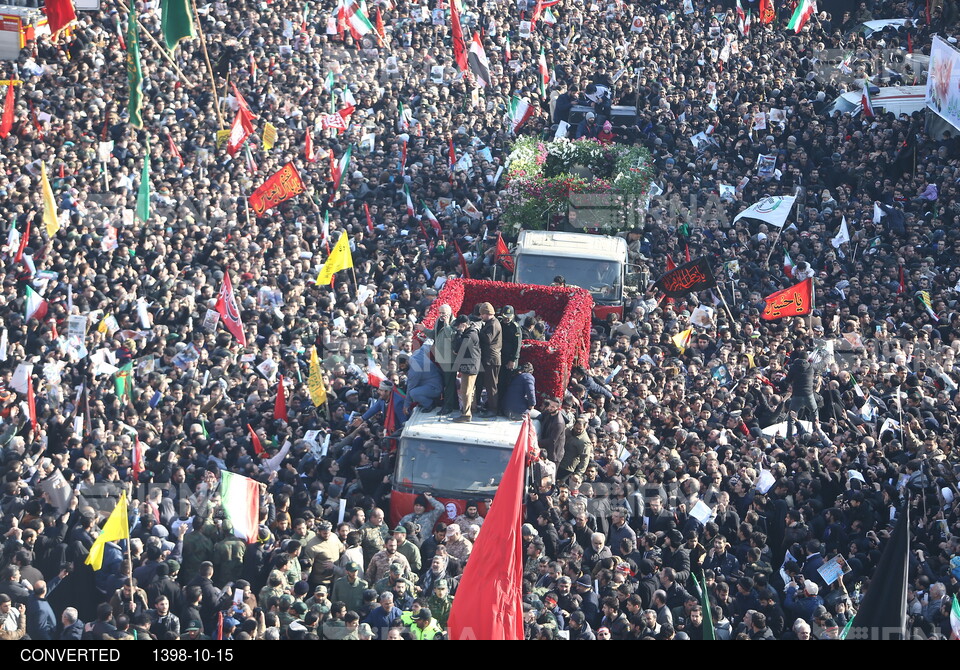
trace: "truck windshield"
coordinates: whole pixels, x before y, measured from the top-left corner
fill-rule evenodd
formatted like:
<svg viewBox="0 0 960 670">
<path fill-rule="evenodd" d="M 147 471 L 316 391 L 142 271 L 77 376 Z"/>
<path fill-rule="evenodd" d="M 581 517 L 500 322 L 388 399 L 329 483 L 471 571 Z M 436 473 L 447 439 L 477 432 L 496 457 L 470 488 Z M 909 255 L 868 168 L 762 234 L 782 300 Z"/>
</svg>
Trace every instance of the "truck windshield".
<svg viewBox="0 0 960 670">
<path fill-rule="evenodd" d="M 543 255 L 521 254 L 517 257 L 515 281 L 519 283 L 538 285 L 551 285 L 555 276 L 559 275 L 563 277 L 567 285 L 589 290 L 595 301 L 599 303 L 619 302 L 622 298 L 621 275 L 621 268 L 618 262 L 569 257 L 560 258 Z"/>
<path fill-rule="evenodd" d="M 496 491 L 512 452 L 509 448 L 459 444 L 428 440 L 404 438 L 400 442 L 395 480 L 397 484 L 453 493 L 460 492 L 472 494 L 492 494 Z"/>
</svg>

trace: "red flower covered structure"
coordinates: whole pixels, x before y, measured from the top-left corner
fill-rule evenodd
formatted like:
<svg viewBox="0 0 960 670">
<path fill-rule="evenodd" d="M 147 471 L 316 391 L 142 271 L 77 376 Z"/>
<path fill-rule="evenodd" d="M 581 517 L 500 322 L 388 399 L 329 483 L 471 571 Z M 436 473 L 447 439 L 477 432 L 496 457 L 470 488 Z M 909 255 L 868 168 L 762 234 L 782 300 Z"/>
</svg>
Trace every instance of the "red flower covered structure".
<svg viewBox="0 0 960 670">
<path fill-rule="evenodd" d="M 446 283 L 424 318 L 424 326 L 429 329 L 434 326 L 441 304 L 449 305 L 455 315 L 470 314 L 478 303 L 489 302 L 498 310 L 506 305 L 512 305 L 518 314 L 534 311 L 555 330 L 549 341 L 524 340 L 520 361 L 533 363 L 537 392 L 562 398 L 573 364 L 586 364 L 589 359 L 590 334 L 593 299 L 589 292 L 579 288 L 528 285 L 480 280 L 450 279 Z"/>
</svg>

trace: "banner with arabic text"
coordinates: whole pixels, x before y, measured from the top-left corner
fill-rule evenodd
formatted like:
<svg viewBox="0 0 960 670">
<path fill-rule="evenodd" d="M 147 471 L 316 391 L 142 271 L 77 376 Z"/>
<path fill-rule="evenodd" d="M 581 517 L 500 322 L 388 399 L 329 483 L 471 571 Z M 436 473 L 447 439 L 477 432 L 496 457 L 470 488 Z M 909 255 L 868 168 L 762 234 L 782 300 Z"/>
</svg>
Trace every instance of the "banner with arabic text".
<svg viewBox="0 0 960 670">
<path fill-rule="evenodd" d="M 250 205 L 257 216 L 261 216 L 269 209 L 274 207 L 288 199 L 304 192 L 305 186 L 295 166 L 291 163 L 287 163 L 254 192 L 249 198 Z"/>
</svg>

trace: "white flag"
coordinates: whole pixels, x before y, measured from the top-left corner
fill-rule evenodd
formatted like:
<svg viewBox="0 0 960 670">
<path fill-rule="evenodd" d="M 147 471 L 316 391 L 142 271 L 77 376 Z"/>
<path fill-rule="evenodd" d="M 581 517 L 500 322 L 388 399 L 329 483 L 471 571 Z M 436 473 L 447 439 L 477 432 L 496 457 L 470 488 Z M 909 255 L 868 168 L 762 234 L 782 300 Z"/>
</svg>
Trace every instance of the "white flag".
<svg viewBox="0 0 960 670">
<path fill-rule="evenodd" d="M 874 201 L 873 214 L 873 223 L 878 224 L 880 223 L 882 217 L 887 214 L 880 208 L 878 203 Z"/>
<path fill-rule="evenodd" d="M 779 228 L 783 227 L 788 217 L 796 199 L 794 196 L 774 196 L 768 197 L 744 210 L 735 216 L 734 222 L 745 217 L 757 219 Z"/>
<path fill-rule="evenodd" d="M 831 241 L 832 246 L 837 250 L 842 244 L 850 242 L 850 235 L 848 226 L 844 215 L 840 228 L 836 236 Z"/>
</svg>

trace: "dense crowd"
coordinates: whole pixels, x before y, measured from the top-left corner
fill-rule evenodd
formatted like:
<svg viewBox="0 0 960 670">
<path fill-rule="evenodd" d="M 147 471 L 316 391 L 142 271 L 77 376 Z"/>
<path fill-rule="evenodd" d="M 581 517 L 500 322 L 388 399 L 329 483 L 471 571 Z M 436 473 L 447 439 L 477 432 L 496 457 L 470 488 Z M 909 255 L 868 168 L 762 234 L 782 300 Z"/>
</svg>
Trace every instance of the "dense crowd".
<svg viewBox="0 0 960 670">
<path fill-rule="evenodd" d="M 14 244 L 5 246 L 0 361 L 2 443 L 0 639 L 433 639 L 443 636 L 462 571 L 483 521 L 481 500 L 454 519 L 427 493 L 397 528 L 388 524 L 393 457 L 382 393 L 368 383 L 368 359 L 405 389 L 416 327 L 448 277 L 461 275 L 460 248 L 473 278 L 490 277 L 511 133 L 505 116 L 511 95 L 526 98 L 538 111 L 518 132 L 552 137 L 575 103 L 594 105 L 595 117 L 572 125 L 580 134 L 648 146 L 664 196 L 650 207 L 642 227 L 622 232 L 641 275 L 659 277 L 669 256 L 710 256 L 726 299 L 681 352 L 674 342 L 698 304 L 695 296 L 669 302 L 644 289 L 627 297 L 624 312 L 593 332 L 590 357 L 574 372 L 564 398 L 540 399 L 543 457 L 526 507 L 524 621 L 530 639 L 833 639 L 857 610 L 896 521 L 909 510 L 912 530 L 908 612 L 915 636 L 949 636 L 951 597 L 960 590 L 960 516 L 956 510 L 960 257 L 960 145 L 927 133 L 923 115 L 827 113 L 838 94 L 872 84 L 912 83 L 924 73 L 906 53 L 928 54 L 932 35 L 956 33 L 957 2 L 870 0 L 815 16 L 798 34 L 784 29 L 793 7 L 778 1 L 774 23 L 761 25 L 757 3 L 744 2 L 754 21 L 742 36 L 734 3 L 614 2 L 588 5 L 562 0 L 524 38 L 520 23 L 538 10 L 535 3 L 462 2 L 464 32 L 481 34 L 493 81 L 478 92 L 453 59 L 447 2 L 369 1 L 386 28 L 384 41 L 337 32 L 333 2 L 198 2 L 215 86 L 199 38 L 183 42 L 173 54 L 183 76 L 143 38 L 144 129 L 128 120 L 126 56 L 117 39 L 123 12 L 80 12 L 79 24 L 58 42 L 31 40 L 2 76 L 19 78 L 14 125 L 0 152 L 0 208 L 4 224 L 28 236 L 21 263 Z M 261 481 L 259 540 L 251 545 L 235 537 L 215 491 L 224 469 Z M 258 137 L 232 159 L 215 141 L 238 108 L 233 83 L 254 112 L 258 136 L 269 121 L 279 130 L 275 147 L 265 151 Z M 762 322 L 763 296 L 807 276 L 815 278 L 816 310 L 810 318 Z M 258 219 L 246 199 L 267 177 L 293 160 L 308 190 Z M 101 570 L 83 563 L 122 489 L 130 498 L 130 545 L 109 543 Z M 781 231 L 733 215 L 765 195 L 798 195 L 789 227 Z M 248 344 L 207 320 L 227 272 L 233 281 Z M 338 273 L 333 286 L 315 286 L 317 270 L 342 230 L 348 233 L 355 271 Z M 63 226 L 51 240 L 45 232 L 39 173 L 45 162 Z M 316 408 L 305 385 L 314 346 L 326 374 L 328 403 Z M 146 153 L 150 152 L 151 212 L 146 224 L 132 218 Z M 612 104 L 637 107 L 626 126 L 607 126 L 598 87 L 610 89 Z M 404 187 L 438 217 L 440 234 L 408 215 Z M 314 127 L 321 114 L 355 105 L 347 131 Z M 31 363 L 37 423 L 33 424 L 16 371 Z M 50 302 L 45 318 L 24 320 L 28 285 Z M 157 2 L 138 3 L 143 29 L 160 39 Z M 875 18 L 910 18 L 910 23 L 866 36 L 859 24 Z M 336 193 L 329 169 L 353 145 L 352 161 Z M 552 75 L 546 99 L 539 92 L 537 60 L 542 48 Z M 288 421 L 272 418 L 279 379 L 286 383 Z M 71 316 L 87 317 L 82 348 L 68 336 Z M 756 167 L 760 155 L 776 155 L 776 175 L 762 179 Z M 145 470 L 132 482 L 131 449 L 145 447 Z M 830 243 L 845 217 L 853 238 L 835 249 Z M 820 567 L 838 557 L 847 565 L 841 578 Z M 59 478 L 76 493 L 63 498 L 46 484 Z M 457 411 L 448 371 L 443 411 Z M 786 112 L 757 130 L 757 112 Z M 127 387 L 111 371 L 134 363 Z M 825 53 L 850 54 L 841 71 Z M 317 161 L 304 159 L 308 127 Z M 715 206 L 726 183 L 737 191 Z M 255 454 L 253 431 L 268 453 Z M 791 433 L 764 430 L 786 422 Z"/>
</svg>

